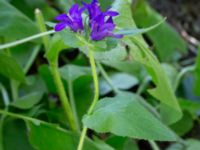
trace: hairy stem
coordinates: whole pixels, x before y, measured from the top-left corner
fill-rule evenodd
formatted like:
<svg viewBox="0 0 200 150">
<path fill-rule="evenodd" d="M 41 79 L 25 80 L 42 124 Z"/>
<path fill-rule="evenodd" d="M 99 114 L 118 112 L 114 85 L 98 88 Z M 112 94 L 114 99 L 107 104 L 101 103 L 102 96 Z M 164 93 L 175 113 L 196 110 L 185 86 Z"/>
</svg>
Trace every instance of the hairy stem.
<svg viewBox="0 0 200 150">
<path fill-rule="evenodd" d="M 68 119 L 70 128 L 74 131 L 78 131 L 77 125 L 75 120 L 74 117 L 72 110 L 70 106 L 69 101 L 66 94 L 63 83 L 62 82 L 58 68 L 56 64 L 51 64 L 51 70 L 54 80 L 58 93 L 60 99 L 62 104 L 62 106 L 66 115 Z"/>
<path fill-rule="evenodd" d="M 89 50 L 89 58 L 92 71 L 92 73 L 94 84 L 94 98 L 92 103 L 87 113 L 89 115 L 91 115 L 92 114 L 97 103 L 99 98 L 99 85 L 97 72 L 96 67 L 94 56 L 93 51 L 91 50 Z M 77 150 L 81 150 L 83 149 L 84 141 L 84 140 L 86 136 L 87 131 L 87 127 L 84 126 L 81 134 L 79 144 Z"/>
</svg>

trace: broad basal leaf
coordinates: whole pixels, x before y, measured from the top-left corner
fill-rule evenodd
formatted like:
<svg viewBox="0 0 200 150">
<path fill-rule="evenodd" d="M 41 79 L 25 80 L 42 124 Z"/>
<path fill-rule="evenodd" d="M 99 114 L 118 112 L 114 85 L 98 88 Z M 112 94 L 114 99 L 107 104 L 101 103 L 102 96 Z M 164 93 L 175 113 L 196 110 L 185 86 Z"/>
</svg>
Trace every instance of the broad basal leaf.
<svg viewBox="0 0 200 150">
<path fill-rule="evenodd" d="M 163 141 L 171 141 L 176 140 L 176 137 L 174 133 L 156 118 L 141 105 L 139 101 L 140 101 L 141 97 L 131 94 L 125 93 L 117 96 L 113 98 L 105 98 L 99 101 L 92 115 L 86 115 L 83 120 L 84 125 L 98 132 L 103 133 L 110 132 L 114 134 L 119 136 L 123 136 L 140 139 L 154 140 Z"/>
</svg>

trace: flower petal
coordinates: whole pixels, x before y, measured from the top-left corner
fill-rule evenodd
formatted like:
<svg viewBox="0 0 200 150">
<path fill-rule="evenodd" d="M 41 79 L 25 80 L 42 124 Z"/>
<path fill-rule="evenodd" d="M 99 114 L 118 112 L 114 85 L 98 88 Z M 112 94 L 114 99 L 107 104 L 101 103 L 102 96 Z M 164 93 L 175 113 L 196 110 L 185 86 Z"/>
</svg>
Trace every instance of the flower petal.
<svg viewBox="0 0 200 150">
<path fill-rule="evenodd" d="M 67 27 L 67 24 L 63 22 L 56 24 L 56 26 L 54 28 L 55 31 L 58 32 L 62 30 Z"/>
<path fill-rule="evenodd" d="M 64 20 L 68 19 L 68 18 L 67 14 L 61 14 L 57 16 L 56 15 L 55 20 L 61 21 L 65 21 Z"/>
<path fill-rule="evenodd" d="M 97 0 L 93 0 L 92 3 L 92 4 L 99 3 L 99 1 Z"/>
<path fill-rule="evenodd" d="M 104 24 L 104 25 L 100 27 L 100 30 L 106 30 L 113 31 L 115 27 L 115 24 L 109 23 L 108 23 Z"/>
<path fill-rule="evenodd" d="M 79 5 L 78 4 L 74 4 L 74 6 L 73 4 L 69 11 L 70 16 L 73 17 L 73 15 L 77 14 L 78 13 Z"/>
</svg>

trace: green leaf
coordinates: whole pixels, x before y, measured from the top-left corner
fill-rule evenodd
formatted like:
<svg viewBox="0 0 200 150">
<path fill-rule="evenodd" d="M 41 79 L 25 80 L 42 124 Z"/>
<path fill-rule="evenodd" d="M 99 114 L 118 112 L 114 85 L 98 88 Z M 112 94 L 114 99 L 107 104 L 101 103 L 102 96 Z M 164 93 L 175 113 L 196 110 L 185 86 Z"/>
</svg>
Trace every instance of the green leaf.
<svg viewBox="0 0 200 150">
<path fill-rule="evenodd" d="M 124 150 L 123 147 L 124 149 L 124 144 L 128 138 L 126 137 L 124 137 L 114 136 L 113 135 L 111 136 L 106 139 L 106 143 L 107 143 L 115 148 L 115 149 L 120 150 Z"/>
<path fill-rule="evenodd" d="M 38 125 L 28 122 L 30 123 L 27 123 L 28 126 L 30 131 L 30 141 L 34 148 L 38 150 L 76 150 L 78 144 L 79 138 L 78 134 L 68 131 L 65 130 L 58 127 L 46 124 L 42 124 Z M 84 145 L 83 150 L 104 150 L 95 144 L 95 143 L 88 139 L 86 139 Z M 105 149 L 108 150 L 110 149 Z"/>
<path fill-rule="evenodd" d="M 148 38 L 150 39 L 154 46 L 158 55 L 162 62 L 163 61 L 174 61 L 178 60 L 181 56 L 181 55 L 186 53 L 187 51 L 187 47 L 186 43 L 177 32 L 177 31 L 167 23 L 163 23 L 163 24 L 156 28 L 156 30 L 153 30 L 147 33 Z M 137 5 L 133 7 L 135 8 L 133 12 L 134 19 L 137 25 L 138 26 L 144 28 L 161 21 L 163 18 L 161 15 L 151 8 L 146 0 L 139 0 L 137 4 Z"/>
<path fill-rule="evenodd" d="M 125 142 L 124 147 L 124 149 L 122 150 L 139 150 L 139 148 L 137 144 L 134 140 L 130 139 L 129 139 Z"/>
<path fill-rule="evenodd" d="M 7 55 L 3 53 L 0 53 L 0 74 L 1 74 L 10 79 L 14 79 L 21 82 L 25 82 L 25 76 L 23 72 L 23 71 L 14 58 Z"/>
<path fill-rule="evenodd" d="M 100 41 L 91 41 L 91 43 L 93 46 L 93 50 L 97 52 L 100 51 L 100 52 L 105 51 L 110 51 L 110 50 L 115 48 L 118 44 L 119 40 L 114 38 L 113 38 L 108 37 Z"/>
<path fill-rule="evenodd" d="M 33 93 L 38 92 L 42 94 L 43 93 L 47 93 L 47 88 L 46 90 L 45 84 L 41 77 L 37 74 L 35 75 L 31 75 L 27 77 L 26 76 L 27 84 L 21 84 L 19 87 L 19 93 L 24 93 L 28 94 L 29 93 Z M 23 95 L 21 94 L 20 94 L 21 96 Z M 41 90 L 38 90 L 39 89 Z"/>
<path fill-rule="evenodd" d="M 11 39 L 15 39 L 22 38 L 35 34 L 38 32 L 36 24 L 27 17 L 22 13 L 6 1 L 5 0 L 1 0 L 0 3 L 0 21 L 1 19 L 0 26 L 0 36 Z M 23 33 L 22 31 L 23 29 Z"/>
<path fill-rule="evenodd" d="M 183 113 L 183 117 L 180 119 L 182 120 L 180 120 L 174 124 L 173 123 L 170 127 L 180 136 L 182 136 L 189 132 L 193 127 L 193 120 L 192 116 L 189 112 L 185 111 Z"/>
<path fill-rule="evenodd" d="M 34 150 L 30 144 L 28 140 L 27 131 L 26 132 L 26 127 L 23 121 L 19 120 L 9 120 L 4 122 L 3 135 L 3 139 L 4 149 L 2 150 Z"/>
<path fill-rule="evenodd" d="M 32 1 L 26 0 L 21 0 L 19 1 L 13 0 L 8 1 L 16 8 L 25 14 L 25 15 L 34 20 L 35 19 L 35 15 L 34 12 L 36 8 L 40 9 L 43 14 L 45 20 L 50 20 L 55 17 L 55 16 L 59 13 L 49 5 L 48 6 L 45 0 L 36 0 Z"/>
<path fill-rule="evenodd" d="M 74 89 L 74 95 L 76 103 L 77 113 L 80 119 L 80 123 L 81 121 L 81 120 L 84 114 L 86 114 L 87 110 L 88 110 L 90 105 L 91 105 L 93 96 L 93 91 L 91 87 L 92 83 L 93 80 L 91 75 L 89 76 L 83 76 L 74 81 L 73 85 Z"/>
<path fill-rule="evenodd" d="M 138 84 L 139 82 L 137 78 L 128 74 L 124 73 L 114 73 L 116 74 L 111 74 L 109 77 L 113 85 L 114 86 L 119 89 L 124 90 L 130 89 L 132 87 Z M 100 94 L 103 95 L 104 95 L 112 91 L 112 89 L 108 83 L 104 80 L 101 80 L 100 83 Z"/>
<path fill-rule="evenodd" d="M 169 64 L 163 63 L 165 64 L 161 64 L 162 67 L 164 71 L 170 82 L 171 88 L 172 86 L 174 90 L 175 88 L 175 84 L 173 83 L 176 83 L 177 75 L 178 77 L 178 72 L 175 67 Z"/>
<path fill-rule="evenodd" d="M 199 110 L 200 112 L 200 103 L 195 101 L 185 99 L 181 98 L 179 98 L 179 102 L 182 109 L 182 110 L 186 110 L 187 111 L 191 113 L 189 114 L 191 114 L 193 119 L 197 119 L 199 115 L 198 114 Z"/>
<path fill-rule="evenodd" d="M 83 42 L 87 42 L 83 39 L 83 37 L 77 33 L 75 33 L 67 29 L 65 31 L 64 29 L 61 33 L 60 31 L 60 34 L 62 38 L 62 41 L 63 39 L 65 45 L 73 48 L 78 48 L 84 46 L 85 43 Z"/>
<path fill-rule="evenodd" d="M 108 66 L 118 70 L 119 71 L 121 71 L 132 75 L 137 77 L 137 78 L 141 80 L 145 78 L 143 77 L 147 75 L 146 74 L 145 70 L 141 64 L 135 61 L 127 61 L 113 60 L 109 60 L 107 61 L 103 61 L 103 65 L 104 64 Z"/>
<path fill-rule="evenodd" d="M 110 132 L 116 135 L 120 136 L 124 136 L 133 138 L 150 140 L 167 141 L 172 141 L 176 140 L 176 137 L 174 133 L 156 118 L 141 105 L 139 101 L 142 98 L 136 95 L 125 93 L 126 94 L 121 94 L 113 98 L 105 98 L 99 101 L 96 106 L 94 112 L 90 115 L 86 115 L 83 120 L 84 125 L 89 128 L 95 130 L 96 132 L 103 133 Z"/>
<path fill-rule="evenodd" d="M 95 59 L 101 61 L 122 61 L 126 58 L 127 54 L 125 47 L 119 44 L 119 45 L 114 48 L 113 48 L 108 51 L 95 51 L 94 54 Z"/>
<path fill-rule="evenodd" d="M 137 46 L 140 47 L 140 51 L 138 51 L 134 49 L 134 44 L 131 48 L 131 54 L 135 59 L 137 61 L 143 64 L 152 78 L 156 86 L 156 88 L 148 90 L 149 93 L 156 98 L 162 102 L 161 107 L 161 114 L 164 122 L 168 124 L 174 123 L 175 122 L 181 118 L 182 114 L 181 110 L 169 81 L 161 65 L 157 59 L 150 50 L 136 40 L 137 41 L 134 41 Z M 143 54 L 140 52 L 142 51 Z M 131 44 L 130 42 L 130 44 L 129 47 Z"/>
<path fill-rule="evenodd" d="M 65 48 L 69 48 L 66 46 L 65 45 L 60 35 L 59 34 L 55 34 L 52 38 L 49 45 L 49 49 L 46 54 L 46 56 L 49 62 L 57 62 L 58 56 L 59 56 L 59 52 Z"/>
<path fill-rule="evenodd" d="M 41 77 L 44 81 L 48 90 L 53 93 L 56 93 L 57 92 L 55 84 L 53 78 L 49 69 L 48 65 L 41 65 L 38 70 Z"/>
<path fill-rule="evenodd" d="M 165 123 L 170 124 L 175 122 L 180 119 L 182 114 L 180 108 L 169 81 L 157 58 L 154 55 L 148 48 L 147 44 L 146 43 L 141 36 L 137 36 L 135 38 L 134 36 L 130 37 L 124 38 L 124 42 L 129 46 L 130 50 L 130 54 L 133 59 L 138 62 L 145 66 L 146 69 L 151 76 L 157 88 L 149 90 L 149 93 L 156 98 L 162 102 L 161 114 Z M 116 19 L 117 26 L 120 28 L 133 28 L 135 27 L 135 23 L 132 17 L 130 8 L 130 4 L 128 0 L 116 0 L 113 6 L 116 11 L 117 9 L 120 14 Z"/>
<path fill-rule="evenodd" d="M 38 150 L 50 150 L 48 149 L 55 150 L 76 150 L 79 142 L 80 136 L 79 134 L 71 131 L 68 131 L 56 125 L 52 124 L 36 119 L 21 115 L 1 110 L 0 111 L 1 114 L 10 116 L 16 118 L 21 119 L 25 121 L 28 128 L 29 141 L 34 148 Z M 83 145 L 83 150 L 105 150 L 105 149 L 102 148 L 107 148 L 106 150 L 112 150 L 112 148 L 105 143 L 99 142 L 96 143 L 91 140 L 87 138 L 85 138 L 84 147 Z M 100 147 L 100 144 L 104 146 L 105 147 Z"/>
<path fill-rule="evenodd" d="M 40 101 L 43 95 L 43 93 L 39 92 L 36 92 L 29 94 L 19 98 L 15 101 L 11 103 L 11 106 L 13 106 L 20 109 L 29 109 L 33 107 Z"/>
<path fill-rule="evenodd" d="M 131 4 L 129 0 L 115 0 L 113 4 L 112 5 L 112 9 L 117 11 L 121 14 L 119 16 L 115 17 L 115 22 L 118 28 L 123 29 L 135 29 L 136 27 L 134 20 L 133 22 L 132 13 L 130 7 L 131 5 L 129 4 Z"/>
<path fill-rule="evenodd" d="M 10 48 L 10 50 L 12 57 L 16 58 L 15 59 L 22 68 L 24 68 L 29 60 L 32 53 L 34 49 L 34 47 L 32 43 L 27 43 L 25 44 L 19 45 L 12 48 Z"/>
<path fill-rule="evenodd" d="M 200 141 L 198 140 L 192 139 L 188 139 L 187 142 L 188 146 L 186 150 L 195 150 L 199 149 L 200 145 Z"/>
<path fill-rule="evenodd" d="M 116 150 L 109 145 L 95 137 L 95 140 L 94 138 L 96 146 L 100 149 L 105 150 Z"/>
<path fill-rule="evenodd" d="M 66 65 L 60 68 L 60 72 L 62 77 L 63 78 L 67 81 L 73 81 L 77 79 L 82 76 L 89 75 L 91 75 L 91 69 L 88 67 L 79 66 L 73 65 Z"/>
</svg>

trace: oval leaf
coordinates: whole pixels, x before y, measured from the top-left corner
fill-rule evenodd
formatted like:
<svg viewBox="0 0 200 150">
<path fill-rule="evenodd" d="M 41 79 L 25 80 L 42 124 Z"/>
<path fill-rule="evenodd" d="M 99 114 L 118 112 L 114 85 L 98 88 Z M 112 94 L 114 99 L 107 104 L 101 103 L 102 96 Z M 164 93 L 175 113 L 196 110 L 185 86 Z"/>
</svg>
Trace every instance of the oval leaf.
<svg viewBox="0 0 200 150">
<path fill-rule="evenodd" d="M 141 98 L 139 96 L 131 94 L 125 93 L 127 94 L 121 94 L 116 97 L 112 98 L 105 98 L 98 102 L 98 103 L 93 114 L 91 115 L 86 115 L 83 120 L 84 125 L 96 131 L 101 133 L 110 132 L 119 136 L 124 136 L 133 138 L 150 140 L 167 141 L 172 141 L 176 140 L 176 136 L 175 135 L 172 131 L 156 118 L 142 106 L 139 102 Z"/>
</svg>

